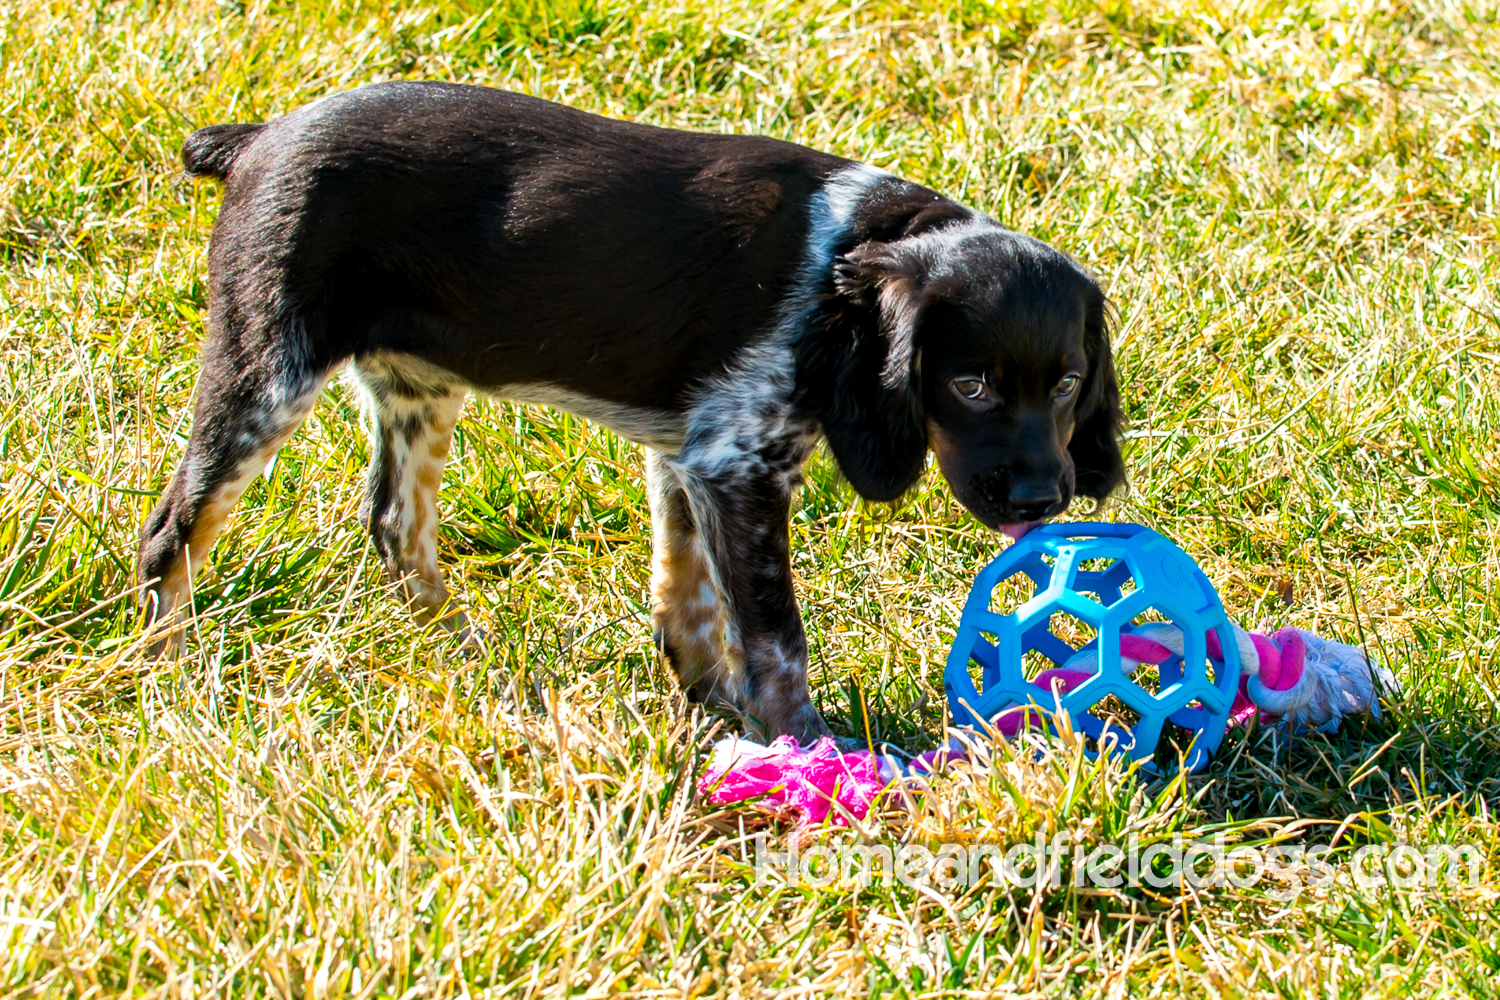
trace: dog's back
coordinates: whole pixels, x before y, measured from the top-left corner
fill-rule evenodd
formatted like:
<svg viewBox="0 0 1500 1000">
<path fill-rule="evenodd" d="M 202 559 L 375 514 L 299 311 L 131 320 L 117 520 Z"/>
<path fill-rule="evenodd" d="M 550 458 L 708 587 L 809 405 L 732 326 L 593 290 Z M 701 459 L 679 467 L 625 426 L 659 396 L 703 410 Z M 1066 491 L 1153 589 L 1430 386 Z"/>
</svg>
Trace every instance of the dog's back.
<svg viewBox="0 0 1500 1000">
<path fill-rule="evenodd" d="M 264 126 L 216 126 L 193 133 L 183 151 L 189 170 L 226 177 L 229 186 L 214 237 L 215 288 L 246 312 L 261 307 L 269 280 L 283 309 L 317 313 L 325 325 L 315 351 L 332 355 L 384 349 L 408 352 L 419 338 L 425 359 L 490 392 L 541 381 L 626 406 L 670 407 L 681 403 L 681 387 L 720 369 L 760 332 L 800 262 L 809 198 L 825 178 L 848 161 L 762 137 L 698 135 L 605 119 L 519 94 L 441 84 L 398 83 L 374 86 L 325 99 Z"/>
</svg>

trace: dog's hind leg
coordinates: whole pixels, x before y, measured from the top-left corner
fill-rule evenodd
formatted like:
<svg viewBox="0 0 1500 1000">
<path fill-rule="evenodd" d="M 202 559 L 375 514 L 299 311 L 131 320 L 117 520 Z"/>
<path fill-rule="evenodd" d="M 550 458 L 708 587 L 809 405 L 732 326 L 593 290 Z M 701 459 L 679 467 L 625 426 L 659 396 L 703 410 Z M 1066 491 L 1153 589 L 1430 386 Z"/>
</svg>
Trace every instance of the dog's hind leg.
<svg viewBox="0 0 1500 1000">
<path fill-rule="evenodd" d="M 449 452 L 453 430 L 468 394 L 467 388 L 449 374 L 416 359 L 400 355 L 374 354 L 355 360 L 352 373 L 364 392 L 372 446 L 366 492 L 361 511 L 374 545 L 394 582 L 399 582 L 412 612 L 423 622 L 438 621 L 452 631 L 468 636 L 469 621 L 463 611 L 451 605 L 437 557 L 438 512 L 435 500 Z"/>
<path fill-rule="evenodd" d="M 148 622 L 168 618 L 181 610 L 196 569 L 202 565 L 228 516 L 250 484 L 309 413 L 328 376 L 328 368 L 310 365 L 293 350 L 246 353 L 235 340 L 221 333 L 211 335 L 203 347 L 192 431 L 184 456 L 157 506 L 143 523 L 139 541 L 137 571 Z"/>
<path fill-rule="evenodd" d="M 741 709 L 741 655 L 725 646 L 726 619 L 702 536 L 698 531 L 682 484 L 662 454 L 651 448 L 646 449 L 647 484 L 653 535 L 653 569 L 651 588 L 655 634 L 658 646 L 667 656 L 689 700 L 699 702 L 714 702 Z"/>
</svg>

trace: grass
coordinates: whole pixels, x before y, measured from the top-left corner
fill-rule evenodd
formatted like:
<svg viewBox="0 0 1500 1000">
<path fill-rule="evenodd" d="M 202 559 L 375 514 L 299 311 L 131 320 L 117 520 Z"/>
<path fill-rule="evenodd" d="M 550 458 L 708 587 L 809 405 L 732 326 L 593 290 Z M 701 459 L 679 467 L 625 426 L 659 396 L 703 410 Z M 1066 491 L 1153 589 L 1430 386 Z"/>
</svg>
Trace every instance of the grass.
<svg viewBox="0 0 1500 1000">
<path fill-rule="evenodd" d="M 989 995 L 1431 996 L 1500 994 L 1496 875 L 1500 862 L 1500 538 L 1500 231 L 1500 27 L 1494 7 L 1439 0 L 1406 3 L 775 0 L 227 3 L 0 3 L 0 477 L 0 991 L 6 996 L 736 995 L 778 991 L 916 997 Z M 952 194 L 1068 251 L 1100 275 L 1116 304 L 1133 485 L 1109 514 L 1164 529 L 1200 559 L 1238 621 L 1299 625 L 1370 648 L 1403 682 L 1383 721 L 1358 720 L 1333 737 L 1235 731 L 1207 776 L 1163 784 L 1062 748 L 958 769 L 905 807 L 827 841 L 1016 843 L 1065 829 L 1089 845 L 1226 831 L 1243 843 L 1332 843 L 1341 876 L 1359 844 L 1473 842 L 1484 854 L 1483 886 L 1362 892 L 1342 881 L 1284 904 L 1262 889 L 1201 892 L 977 887 L 949 899 L 909 889 L 754 889 L 745 860 L 762 819 L 708 809 L 692 795 L 704 748 L 727 722 L 688 710 L 651 651 L 646 600 L 649 536 L 639 449 L 561 413 L 472 403 L 441 493 L 452 582 L 498 642 L 480 659 L 408 621 L 381 576 L 355 517 L 365 447 L 350 392 L 336 386 L 242 506 L 200 581 L 187 655 L 168 666 L 145 657 L 130 593 L 134 532 L 185 443 L 216 188 L 181 180 L 174 150 L 191 127 L 274 116 L 326 93 L 394 76 L 486 82 L 658 125 L 778 135 L 877 164 Z M 941 665 L 970 578 L 997 546 L 950 498 L 934 473 L 900 506 L 860 505 L 822 455 L 814 461 L 792 526 L 817 699 L 835 728 L 922 749 L 943 732 Z"/>
</svg>

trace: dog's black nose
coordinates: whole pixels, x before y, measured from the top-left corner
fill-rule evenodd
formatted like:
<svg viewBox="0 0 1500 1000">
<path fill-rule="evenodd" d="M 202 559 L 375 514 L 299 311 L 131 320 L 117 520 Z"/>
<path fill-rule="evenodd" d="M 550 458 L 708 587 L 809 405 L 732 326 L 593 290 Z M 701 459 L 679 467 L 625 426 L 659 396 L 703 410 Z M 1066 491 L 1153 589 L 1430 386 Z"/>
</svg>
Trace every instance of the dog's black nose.
<svg viewBox="0 0 1500 1000">
<path fill-rule="evenodd" d="M 1023 521 L 1027 522 L 1044 520 L 1062 511 L 1066 505 L 1062 498 L 1060 489 L 1055 482 L 1047 485 L 1029 486 L 1018 486 L 1012 489 L 1010 496 L 1011 505 Z"/>
</svg>

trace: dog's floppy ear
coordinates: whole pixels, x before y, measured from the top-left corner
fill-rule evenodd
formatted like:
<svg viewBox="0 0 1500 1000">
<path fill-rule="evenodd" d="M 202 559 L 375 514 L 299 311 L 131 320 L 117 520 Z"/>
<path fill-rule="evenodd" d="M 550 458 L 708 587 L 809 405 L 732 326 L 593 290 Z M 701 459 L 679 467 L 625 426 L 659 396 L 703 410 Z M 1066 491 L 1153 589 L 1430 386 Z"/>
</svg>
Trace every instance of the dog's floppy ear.
<svg viewBox="0 0 1500 1000">
<path fill-rule="evenodd" d="M 1124 465 L 1119 443 L 1121 416 L 1117 382 L 1110 343 L 1109 305 L 1097 287 L 1091 287 L 1085 322 L 1085 351 L 1089 364 L 1089 373 L 1079 399 L 1073 434 L 1068 446 L 1075 468 L 1075 494 L 1102 500 L 1122 484 L 1125 478 Z"/>
<path fill-rule="evenodd" d="M 799 364 L 799 389 L 816 411 L 826 438 L 842 472 L 862 497 L 877 501 L 896 500 L 920 478 L 927 448 L 920 380 L 919 324 L 928 299 L 925 261 L 913 247 L 868 241 L 833 263 L 834 294 L 824 303 L 818 328 L 811 332 Z"/>
</svg>

